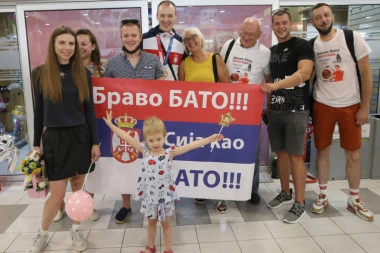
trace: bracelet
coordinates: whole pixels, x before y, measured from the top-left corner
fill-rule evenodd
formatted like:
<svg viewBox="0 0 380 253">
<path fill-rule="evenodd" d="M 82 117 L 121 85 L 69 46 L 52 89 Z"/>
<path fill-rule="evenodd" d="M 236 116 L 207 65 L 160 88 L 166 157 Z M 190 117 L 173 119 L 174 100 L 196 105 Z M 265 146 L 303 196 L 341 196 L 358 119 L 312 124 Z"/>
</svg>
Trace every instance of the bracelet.
<svg viewBox="0 0 380 253">
<path fill-rule="evenodd" d="M 300 83 L 298 84 L 302 84 L 303 82 L 301 75 L 297 72 L 294 72 L 299 76 L 300 80 Z"/>
</svg>

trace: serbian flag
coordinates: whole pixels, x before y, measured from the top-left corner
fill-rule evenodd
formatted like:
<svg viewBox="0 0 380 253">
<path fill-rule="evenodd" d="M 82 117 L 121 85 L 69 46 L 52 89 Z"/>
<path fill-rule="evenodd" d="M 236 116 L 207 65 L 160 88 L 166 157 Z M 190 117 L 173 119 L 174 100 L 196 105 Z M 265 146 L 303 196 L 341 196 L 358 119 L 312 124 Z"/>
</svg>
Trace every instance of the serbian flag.
<svg viewBox="0 0 380 253">
<path fill-rule="evenodd" d="M 214 142 L 210 144 L 174 158 L 173 165 L 176 172 L 175 182 L 180 197 L 192 197 L 212 199 L 239 200 L 246 200 L 250 198 L 256 154 L 258 145 L 262 106 L 264 96 L 258 85 L 191 82 L 181 82 L 150 80 L 107 78 L 93 78 L 93 91 L 96 114 L 98 119 L 98 128 L 102 155 L 96 166 L 95 171 L 90 174 L 86 187 L 89 192 L 118 194 L 125 193 L 132 194 L 136 193 L 136 186 L 142 159 L 140 154 L 111 131 L 102 119 L 106 114 L 106 110 L 112 110 L 115 124 L 129 133 L 134 139 L 143 140 L 142 132 L 143 120 L 151 116 L 156 116 L 164 121 L 167 131 L 165 143 L 167 147 L 174 146 L 181 146 L 197 139 L 207 137 L 220 131 L 221 127 L 220 122 L 221 116 L 229 113 L 235 120 L 227 127 L 223 128 L 222 133 L 225 138 L 218 143 Z"/>
</svg>

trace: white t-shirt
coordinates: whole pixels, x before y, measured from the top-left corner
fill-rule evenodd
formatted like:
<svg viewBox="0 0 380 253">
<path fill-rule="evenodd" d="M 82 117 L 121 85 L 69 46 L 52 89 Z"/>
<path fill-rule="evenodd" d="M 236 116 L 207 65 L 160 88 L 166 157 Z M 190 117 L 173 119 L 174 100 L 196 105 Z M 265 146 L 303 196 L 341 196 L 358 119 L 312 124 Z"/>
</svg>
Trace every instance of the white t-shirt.
<svg viewBox="0 0 380 253">
<path fill-rule="evenodd" d="M 258 41 L 254 47 L 249 48 L 245 48 L 240 45 L 240 36 L 235 42 L 231 50 L 228 58 L 226 63 L 230 76 L 231 82 L 234 83 L 262 84 L 263 78 L 264 75 L 268 75 L 271 73 L 269 64 L 270 60 L 270 50 Z M 223 47 L 220 53 L 223 59 L 225 59 L 227 49 L 232 39 L 226 42 Z"/>
<path fill-rule="evenodd" d="M 315 56 L 314 64 L 317 79 L 314 88 L 314 99 L 319 102 L 332 107 L 346 107 L 360 102 L 360 93 L 355 64 L 347 46 L 343 30 L 338 30 L 334 38 L 327 42 L 322 42 L 319 36 L 315 40 L 314 48 Z M 355 55 L 358 61 L 372 52 L 368 44 L 360 35 L 360 34 L 354 31 L 354 43 Z"/>
</svg>

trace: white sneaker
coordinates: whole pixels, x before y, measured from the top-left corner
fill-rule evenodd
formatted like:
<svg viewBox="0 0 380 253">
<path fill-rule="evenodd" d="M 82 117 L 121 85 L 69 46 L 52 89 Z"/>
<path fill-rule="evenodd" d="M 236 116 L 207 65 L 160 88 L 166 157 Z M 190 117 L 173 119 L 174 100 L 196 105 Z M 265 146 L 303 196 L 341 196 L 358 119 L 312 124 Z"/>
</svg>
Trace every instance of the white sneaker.
<svg viewBox="0 0 380 253">
<path fill-rule="evenodd" d="M 44 234 L 44 235 L 39 232 L 38 233 L 35 237 L 34 237 L 32 245 L 28 248 L 27 253 L 42 253 L 45 248 L 47 244 L 48 236 L 48 234 Z"/>
<path fill-rule="evenodd" d="M 72 241 L 74 246 L 74 250 L 78 252 L 81 252 L 87 249 L 87 242 L 82 233 L 78 230 L 71 230 Z"/>
<path fill-rule="evenodd" d="M 93 213 L 92 214 L 89 219 L 92 221 L 96 221 L 99 220 L 100 216 L 98 212 L 94 209 Z"/>
<path fill-rule="evenodd" d="M 364 207 L 364 205 L 363 201 L 359 198 L 356 199 L 351 196 L 347 198 L 347 209 L 352 212 L 359 216 L 361 218 L 368 221 L 373 221 L 374 217 L 372 212 Z"/>
<path fill-rule="evenodd" d="M 61 210 L 58 210 L 58 211 L 56 215 L 53 219 L 54 222 L 58 222 L 59 221 L 63 218 L 64 214 L 65 206 L 64 208 L 64 204 L 63 202 L 63 206 Z"/>
<path fill-rule="evenodd" d="M 328 199 L 326 195 L 324 194 L 319 194 L 317 198 L 313 204 L 311 210 L 313 213 L 317 213 L 318 214 L 323 213 L 324 209 L 328 206 Z"/>
</svg>

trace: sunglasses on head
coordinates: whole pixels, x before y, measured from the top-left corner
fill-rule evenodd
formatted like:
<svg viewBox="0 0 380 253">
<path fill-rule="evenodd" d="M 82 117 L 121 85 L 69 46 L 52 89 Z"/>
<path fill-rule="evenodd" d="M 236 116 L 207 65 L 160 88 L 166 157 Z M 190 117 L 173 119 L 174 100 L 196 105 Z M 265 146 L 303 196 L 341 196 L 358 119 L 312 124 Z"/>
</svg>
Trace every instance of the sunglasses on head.
<svg viewBox="0 0 380 253">
<path fill-rule="evenodd" d="M 275 15 L 280 15 L 280 16 L 284 14 L 284 13 L 289 14 L 290 14 L 290 10 L 287 8 L 278 8 L 280 9 L 273 10 L 272 13 L 272 17 Z"/>
<path fill-rule="evenodd" d="M 121 26 L 128 24 L 134 24 L 140 26 L 140 21 L 136 19 L 126 19 L 122 20 L 120 24 L 121 24 Z"/>
</svg>

